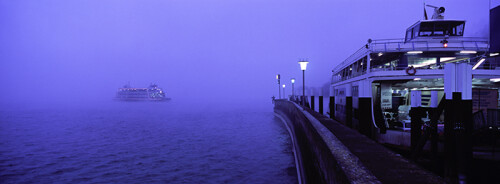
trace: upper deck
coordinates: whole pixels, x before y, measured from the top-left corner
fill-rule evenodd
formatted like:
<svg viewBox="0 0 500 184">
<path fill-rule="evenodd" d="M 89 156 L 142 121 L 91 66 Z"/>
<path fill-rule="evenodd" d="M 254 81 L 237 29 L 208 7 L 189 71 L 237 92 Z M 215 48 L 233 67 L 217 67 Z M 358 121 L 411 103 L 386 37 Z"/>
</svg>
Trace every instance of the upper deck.
<svg viewBox="0 0 500 184">
<path fill-rule="evenodd" d="M 387 39 L 371 40 L 371 43 L 368 43 L 350 56 L 340 64 L 335 67 L 334 72 L 345 67 L 349 65 L 370 53 L 385 53 L 396 52 L 403 53 L 401 52 L 422 51 L 427 51 L 444 52 L 449 51 L 454 52 L 467 51 L 486 52 L 488 49 L 489 43 L 487 38 L 473 37 L 453 37 L 447 39 L 447 47 L 444 47 L 441 41 L 446 37 L 442 36 L 440 37 L 436 37 L 422 38 L 414 39 L 410 41 L 406 41 L 403 39 Z"/>
<path fill-rule="evenodd" d="M 467 62 L 473 64 L 479 63 L 480 60 L 485 59 L 488 64 L 477 69 L 495 69 L 500 66 L 496 59 L 492 60 L 486 57 L 489 47 L 489 42 L 487 38 L 471 37 L 463 37 L 465 25 L 465 21 L 461 20 L 450 20 L 434 19 L 418 21 L 406 30 L 405 38 L 399 39 L 385 39 L 373 40 L 369 39 L 367 43 L 333 69 L 332 83 L 358 76 L 363 75 L 372 71 L 404 70 L 410 66 L 421 69 L 442 69 L 445 63 L 456 62 Z"/>
</svg>

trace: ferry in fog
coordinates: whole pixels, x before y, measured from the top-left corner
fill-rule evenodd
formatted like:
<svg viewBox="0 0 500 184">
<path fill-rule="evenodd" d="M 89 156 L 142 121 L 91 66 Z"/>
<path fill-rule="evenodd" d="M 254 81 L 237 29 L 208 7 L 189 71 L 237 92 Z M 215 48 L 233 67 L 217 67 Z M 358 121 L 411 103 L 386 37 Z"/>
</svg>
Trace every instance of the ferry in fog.
<svg viewBox="0 0 500 184">
<path fill-rule="evenodd" d="M 463 68 L 468 73 L 459 72 L 472 78 L 472 96 L 474 119 L 474 129 L 489 127 L 496 123 L 499 114 L 500 62 L 499 53 L 489 53 L 489 43 L 487 38 L 464 37 L 465 20 L 446 20 L 443 15 L 445 8 L 431 6 L 434 10 L 434 14 L 430 20 L 422 20 L 415 23 L 406 30 L 405 38 L 399 39 L 368 40 L 366 44 L 332 70 L 331 91 L 334 97 L 334 104 L 330 109 L 330 113 L 339 121 L 351 127 L 374 137 L 380 142 L 405 146 L 409 146 L 409 140 L 397 135 L 402 135 L 411 129 L 410 110 L 412 106 L 413 95 L 420 103 L 414 106 L 435 108 L 440 104 L 447 89 L 444 88 L 445 84 L 446 67 L 458 67 L 459 63 L 466 63 Z M 442 132 L 444 121 L 442 114 L 438 121 L 438 129 Z M 453 85 L 462 85 L 459 78 L 451 78 Z M 425 115 L 422 122 L 429 121 L 429 116 Z M 359 112 L 369 112 L 364 114 Z"/>
<path fill-rule="evenodd" d="M 159 88 L 156 84 L 152 84 L 147 88 L 133 88 L 128 84 L 120 88 L 119 88 L 116 94 L 116 98 L 114 99 L 121 101 L 163 101 L 170 100 L 170 98 L 167 98 L 165 93 L 162 88 Z"/>
</svg>

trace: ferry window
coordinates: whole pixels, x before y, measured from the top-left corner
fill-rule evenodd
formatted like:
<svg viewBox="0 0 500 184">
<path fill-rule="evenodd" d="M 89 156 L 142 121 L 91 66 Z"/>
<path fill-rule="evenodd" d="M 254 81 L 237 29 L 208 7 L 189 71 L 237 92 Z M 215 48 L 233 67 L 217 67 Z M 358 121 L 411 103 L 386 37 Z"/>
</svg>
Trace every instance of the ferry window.
<svg viewBox="0 0 500 184">
<path fill-rule="evenodd" d="M 455 35 L 458 36 L 463 36 L 464 27 L 464 23 L 463 23 L 461 24 L 460 24 L 456 26 L 455 27 L 455 32 L 456 30 Z"/>
<path fill-rule="evenodd" d="M 408 29 L 406 35 L 406 40 L 410 40 L 412 37 L 412 29 Z"/>
<path fill-rule="evenodd" d="M 417 57 L 411 56 L 413 57 L 408 57 L 408 65 L 414 66 L 416 68 L 427 67 L 431 68 L 430 67 L 435 65 L 437 61 L 437 58 L 433 57 L 429 58 L 421 57 Z"/>
<path fill-rule="evenodd" d="M 351 88 L 352 92 L 352 96 L 354 97 L 358 97 L 359 95 L 359 93 L 358 88 L 359 90 L 358 86 L 352 86 L 352 90 Z"/>
<path fill-rule="evenodd" d="M 418 36 L 419 30 L 419 26 L 417 26 L 412 29 L 413 31 L 413 33 L 412 38 L 416 38 Z"/>
<path fill-rule="evenodd" d="M 349 77 L 351 78 L 355 76 L 353 76 L 354 74 L 352 70 L 353 69 L 352 64 L 349 68 Z"/>
<path fill-rule="evenodd" d="M 464 26 L 465 23 L 462 21 L 441 21 L 437 22 L 422 22 L 420 25 L 420 30 L 413 30 L 419 32 L 418 36 L 441 36 L 445 35 L 456 36 L 463 36 Z"/>
<path fill-rule="evenodd" d="M 442 36 L 446 34 L 447 35 L 451 34 L 450 33 L 449 29 L 448 31 L 449 24 L 443 23 L 437 23 L 433 25 L 435 26 L 433 35 L 436 36 Z"/>
<path fill-rule="evenodd" d="M 362 72 L 362 65 L 363 59 L 359 60 L 357 63 L 357 67 L 356 71 L 358 72 Z"/>
<path fill-rule="evenodd" d="M 432 24 L 421 23 L 420 26 L 419 36 L 431 36 L 433 33 L 434 25 Z"/>
<path fill-rule="evenodd" d="M 367 70 L 367 57 L 364 57 L 362 63 L 361 63 L 363 70 L 362 70 L 364 74 Z"/>
</svg>

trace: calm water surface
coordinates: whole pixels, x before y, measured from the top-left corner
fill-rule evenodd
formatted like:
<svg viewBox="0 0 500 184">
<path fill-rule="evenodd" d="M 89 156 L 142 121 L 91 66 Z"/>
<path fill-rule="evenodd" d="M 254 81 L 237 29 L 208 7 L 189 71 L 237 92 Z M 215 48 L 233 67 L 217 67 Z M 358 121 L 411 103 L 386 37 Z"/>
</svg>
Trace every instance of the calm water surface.
<svg viewBox="0 0 500 184">
<path fill-rule="evenodd" d="M 263 110 L 227 110 L 213 110 L 190 108 L 179 109 L 172 103 L 125 103 L 115 102 L 114 104 L 92 108 L 36 110 L 0 110 L 0 183 L 131 183 L 296 183 L 297 181 L 290 138 L 284 126 L 273 114 L 271 108 Z"/>
</svg>

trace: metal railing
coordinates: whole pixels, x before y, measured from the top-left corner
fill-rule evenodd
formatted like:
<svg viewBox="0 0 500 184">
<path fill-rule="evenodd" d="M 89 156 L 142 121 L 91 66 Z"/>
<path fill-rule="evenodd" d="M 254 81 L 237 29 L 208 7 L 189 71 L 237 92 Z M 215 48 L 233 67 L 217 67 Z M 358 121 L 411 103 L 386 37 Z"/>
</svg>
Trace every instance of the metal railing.
<svg viewBox="0 0 500 184">
<path fill-rule="evenodd" d="M 488 51 L 489 42 L 486 38 L 472 37 L 462 37 L 460 38 L 453 38 L 447 39 L 448 43 L 447 48 L 443 47 L 443 43 L 440 43 L 441 39 L 414 40 L 406 42 L 402 39 L 386 39 L 374 40 L 368 44 L 371 51 L 374 52 L 393 52 L 416 51 L 427 51 L 440 50 L 444 51 L 449 50 L 465 50 Z"/>
<path fill-rule="evenodd" d="M 334 68 L 333 70 L 336 71 L 341 68 L 342 68 L 346 65 L 351 63 L 353 61 L 357 60 L 367 54 L 369 51 L 366 47 L 367 46 L 360 47 L 357 51 L 352 54 L 341 63 Z"/>
</svg>

